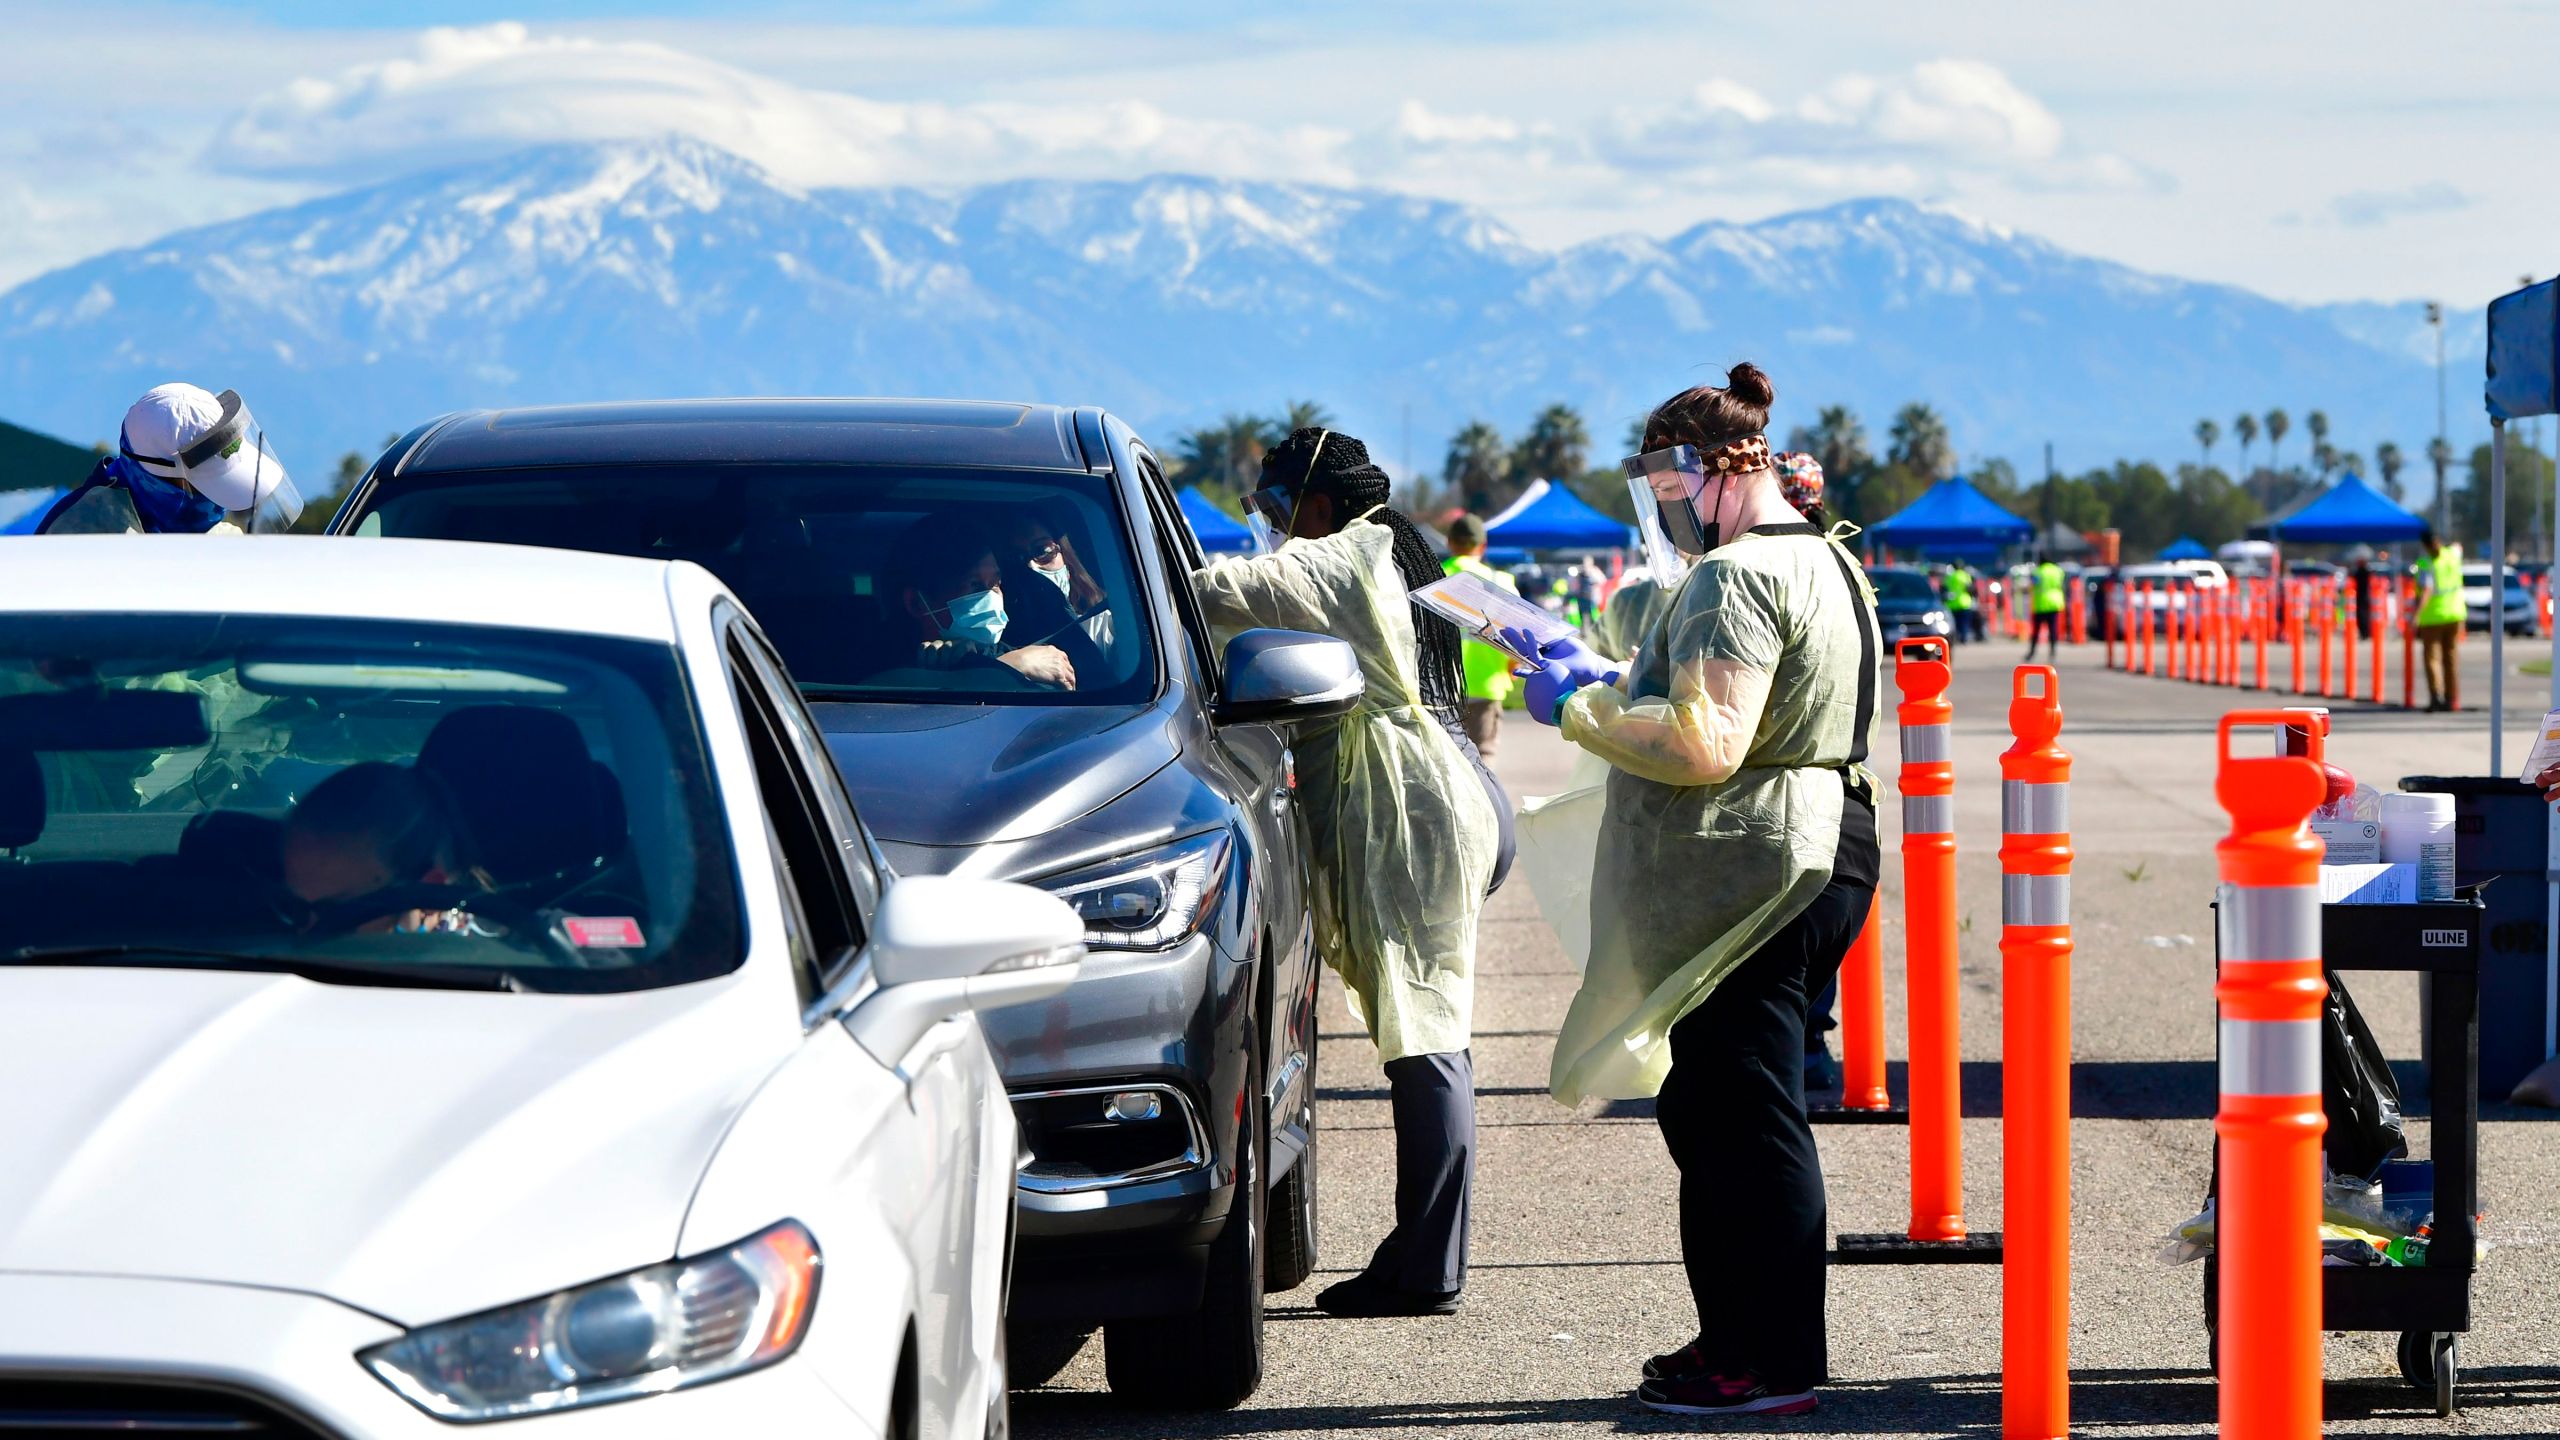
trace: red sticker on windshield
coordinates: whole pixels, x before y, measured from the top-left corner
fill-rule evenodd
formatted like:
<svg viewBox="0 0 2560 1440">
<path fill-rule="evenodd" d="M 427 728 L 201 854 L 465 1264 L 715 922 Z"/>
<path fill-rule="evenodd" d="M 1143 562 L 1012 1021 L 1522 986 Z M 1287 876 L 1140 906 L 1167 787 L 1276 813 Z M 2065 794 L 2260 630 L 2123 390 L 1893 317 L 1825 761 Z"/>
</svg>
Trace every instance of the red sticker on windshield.
<svg viewBox="0 0 2560 1440">
<path fill-rule="evenodd" d="M 581 948 L 642 948 L 645 944 L 638 922 L 633 917 L 568 917 L 563 922 L 567 937 L 572 944 Z"/>
</svg>

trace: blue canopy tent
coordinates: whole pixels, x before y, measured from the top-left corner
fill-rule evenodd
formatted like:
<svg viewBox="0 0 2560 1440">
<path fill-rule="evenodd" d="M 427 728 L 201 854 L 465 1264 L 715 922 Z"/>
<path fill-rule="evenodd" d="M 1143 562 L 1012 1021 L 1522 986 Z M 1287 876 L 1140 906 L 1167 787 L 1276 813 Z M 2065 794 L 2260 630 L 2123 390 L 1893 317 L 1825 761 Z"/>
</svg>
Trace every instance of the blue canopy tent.
<svg viewBox="0 0 2560 1440">
<path fill-rule="evenodd" d="M 2504 429 L 2508 420 L 2560 413 L 2560 281 L 2545 281 L 2499 297 L 2488 306 L 2484 403 L 2491 420 L 2491 595 L 2493 608 L 2505 592 L 2506 500 Z M 2546 1057 L 2560 1052 L 2560 997 L 2560 965 L 2560 878 L 2551 882 L 2547 900 L 2545 1046 Z M 2503 623 L 2489 625 L 2492 660 L 2490 775 L 2506 775 L 2503 762 Z M 2554 669 L 2554 697 L 2560 697 L 2560 669 Z M 2555 633 L 2553 655 L 2560 662 L 2560 633 Z"/>
<path fill-rule="evenodd" d="M 47 513 L 68 492 L 61 488 L 43 488 L 0 492 L 0 536 L 32 535 Z"/>
<path fill-rule="evenodd" d="M 1624 549 L 1634 544 L 1632 527 L 1597 510 L 1561 484 L 1542 479 L 1533 482 L 1516 502 L 1487 522 L 1488 548 L 1501 551 L 1594 551 Z"/>
<path fill-rule="evenodd" d="M 2159 553 L 2159 559 L 2165 561 L 2202 560 L 2212 558 L 2211 552 L 2204 545 L 2190 537 L 2181 535 Z"/>
<path fill-rule="evenodd" d="M 2380 494 L 2359 477 L 2350 474 L 2291 513 L 2267 521 L 2251 529 L 2279 543 L 2324 544 L 2391 543 L 2418 539 L 2426 527 L 2422 520 Z"/>
<path fill-rule="evenodd" d="M 1204 551 L 1214 553 L 1242 552 L 1252 548 L 1251 534 L 1245 525 L 1222 511 L 1195 486 L 1186 486 L 1177 493 L 1178 505 Z"/>
<path fill-rule="evenodd" d="M 2036 527 L 1997 504 L 1962 476 L 1940 481 L 1898 513 L 1867 530 L 1870 541 L 1899 551 L 1973 559 L 1994 560 L 2003 549 L 2030 540 Z"/>
</svg>

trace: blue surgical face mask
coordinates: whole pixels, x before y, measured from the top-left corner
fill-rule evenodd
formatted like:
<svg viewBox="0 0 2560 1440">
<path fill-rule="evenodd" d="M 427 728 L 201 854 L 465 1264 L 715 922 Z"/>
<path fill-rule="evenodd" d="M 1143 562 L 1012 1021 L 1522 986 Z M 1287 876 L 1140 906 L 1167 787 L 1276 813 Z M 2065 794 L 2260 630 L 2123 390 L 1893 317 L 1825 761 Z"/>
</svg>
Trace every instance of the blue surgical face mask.
<svg viewBox="0 0 2560 1440">
<path fill-rule="evenodd" d="M 224 508 L 182 483 L 155 475 L 140 465 L 117 456 L 104 463 L 114 468 L 116 479 L 127 492 L 147 533 L 205 534 L 225 519 Z"/>
<path fill-rule="evenodd" d="M 1071 588 L 1072 578 L 1062 560 L 1055 568 L 1046 568 L 1036 565 L 1031 567 L 1038 574 L 1052 583 L 1062 595 L 1068 594 Z"/>
<path fill-rule="evenodd" d="M 999 644 L 1006 625 L 1007 617 L 1001 590 L 992 588 L 968 593 L 949 602 L 943 634 L 948 638 L 973 642 L 991 648 Z"/>
</svg>

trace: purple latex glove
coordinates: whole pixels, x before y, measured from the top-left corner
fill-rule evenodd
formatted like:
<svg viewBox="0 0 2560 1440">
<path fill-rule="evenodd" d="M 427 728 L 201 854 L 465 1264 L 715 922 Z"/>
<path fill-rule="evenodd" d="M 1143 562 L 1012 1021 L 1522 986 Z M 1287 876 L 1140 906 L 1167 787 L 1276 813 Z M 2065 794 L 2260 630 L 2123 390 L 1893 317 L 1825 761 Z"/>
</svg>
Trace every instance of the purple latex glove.
<svg viewBox="0 0 2560 1440">
<path fill-rule="evenodd" d="M 1526 709 L 1539 724 L 1558 725 L 1561 704 L 1575 690 L 1589 683 L 1615 683 L 1619 675 L 1609 662 L 1578 640 L 1568 636 L 1542 645 L 1525 629 L 1507 628 L 1499 632 L 1507 646 L 1519 655 L 1539 657 L 1536 668 L 1515 668 L 1514 673 L 1526 678 L 1524 698 Z"/>
</svg>

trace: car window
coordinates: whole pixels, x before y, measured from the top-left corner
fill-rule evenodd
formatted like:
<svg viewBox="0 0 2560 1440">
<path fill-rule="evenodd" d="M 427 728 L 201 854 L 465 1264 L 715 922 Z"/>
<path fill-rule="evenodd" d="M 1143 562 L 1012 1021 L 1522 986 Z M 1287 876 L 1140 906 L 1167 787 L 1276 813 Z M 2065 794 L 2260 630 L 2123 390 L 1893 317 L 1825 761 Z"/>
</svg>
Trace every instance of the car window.
<svg viewBox="0 0 2560 1440">
<path fill-rule="evenodd" d="M 796 957 L 810 993 L 815 993 L 861 942 L 861 926 L 849 880 L 840 862 L 840 852 L 828 830 L 812 778 L 795 758 L 774 698 L 758 675 L 738 633 L 733 630 L 728 648 L 731 674 L 757 780 L 759 795 L 777 845 L 785 889 L 794 904 L 799 927 Z"/>
<path fill-rule="evenodd" d="M 1142 490 L 1187 639 L 1200 673 L 1214 685 L 1220 676 L 1219 661 L 1189 577 L 1206 562 L 1188 523 L 1182 519 L 1167 482 L 1152 456 L 1142 448 L 1131 447 L 1140 471 Z"/>
<path fill-rule="evenodd" d="M 1934 599 L 1937 593 L 1925 577 L 1914 572 L 1901 570 L 1878 570 L 1870 572 L 1871 581 L 1879 599 L 1922 600 Z"/>
<path fill-rule="evenodd" d="M 390 476 L 377 481 L 356 530 L 380 535 L 530 544 L 700 563 L 722 579 L 751 612 L 805 692 L 817 698 L 923 704 L 1122 704 L 1151 698 L 1158 680 L 1143 588 L 1112 476 L 1078 472 L 838 465 L 649 465 Z"/>
<path fill-rule="evenodd" d="M 741 618 L 732 622 L 731 633 L 739 654 L 752 667 L 771 716 L 777 721 L 793 767 L 809 783 L 826 839 L 849 885 L 855 945 L 859 945 L 879 901 L 882 881 L 834 758 L 783 665 L 753 624 Z M 820 978 L 831 985 L 836 976 L 830 972 Z"/>
<path fill-rule="evenodd" d="M 390 983 L 480 983 L 538 990 L 629 990 L 700 979 L 740 963 L 732 860 L 689 687 L 672 646 L 542 631 L 253 615 L 17 615 L 0 618 L 0 952 L 179 946 L 235 968 L 364 970 Z"/>
</svg>

